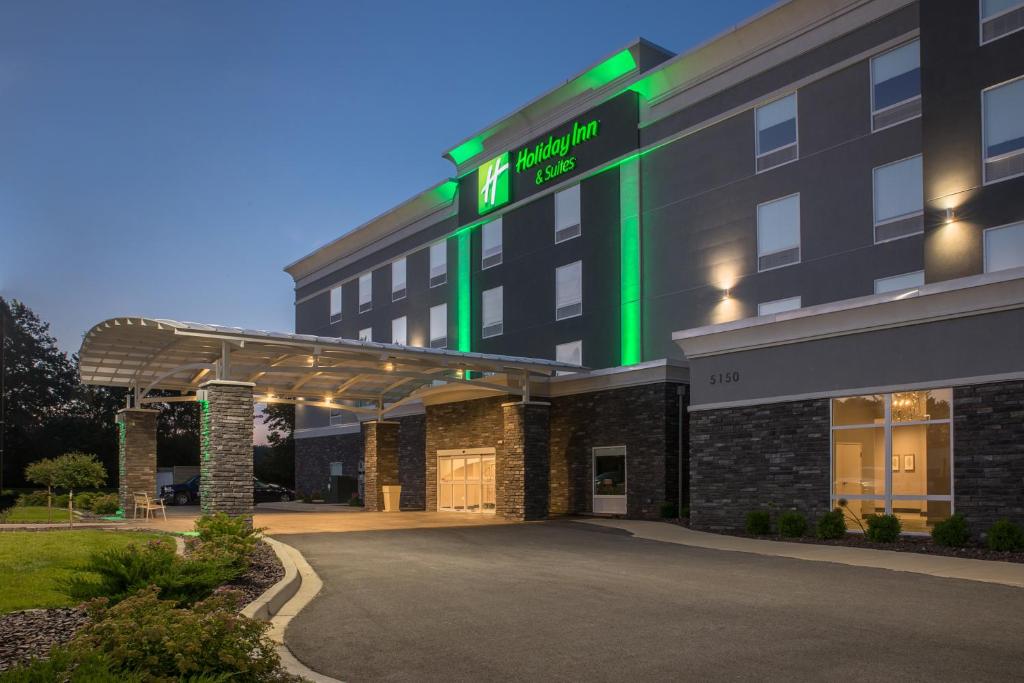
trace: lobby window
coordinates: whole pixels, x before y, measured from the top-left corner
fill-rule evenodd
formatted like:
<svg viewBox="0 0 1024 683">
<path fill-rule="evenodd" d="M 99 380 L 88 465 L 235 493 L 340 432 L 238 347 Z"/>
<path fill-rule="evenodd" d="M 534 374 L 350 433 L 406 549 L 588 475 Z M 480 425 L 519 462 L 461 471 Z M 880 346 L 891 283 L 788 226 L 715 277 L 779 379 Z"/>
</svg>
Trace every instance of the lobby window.
<svg viewBox="0 0 1024 683">
<path fill-rule="evenodd" d="M 1024 77 L 1020 77 L 1015 80 L 983 91 L 984 161 L 984 176 L 987 183 L 1024 175 Z"/>
<path fill-rule="evenodd" d="M 343 408 L 335 407 L 330 409 L 329 423 L 331 426 L 352 425 L 358 424 L 358 418 L 356 414 L 348 410 L 344 410 Z"/>
<path fill-rule="evenodd" d="M 368 327 L 360 330 L 358 334 L 359 341 L 373 342 L 372 327 Z"/>
<path fill-rule="evenodd" d="M 758 271 L 764 271 L 800 262 L 800 194 L 795 194 L 790 196 L 760 204 L 757 208 Z"/>
<path fill-rule="evenodd" d="M 503 260 L 503 222 L 501 217 L 484 224 L 481 233 L 482 240 L 481 259 L 481 269 L 487 269 L 501 264 Z"/>
<path fill-rule="evenodd" d="M 447 281 L 447 242 L 443 240 L 430 246 L 429 251 L 430 270 L 429 271 L 429 286 L 433 287 L 445 284 Z"/>
<path fill-rule="evenodd" d="M 406 258 L 403 257 L 392 262 L 391 267 L 392 301 L 398 301 L 405 298 L 407 294 L 406 275 Z"/>
<path fill-rule="evenodd" d="M 555 215 L 554 240 L 556 244 L 578 237 L 581 232 L 580 186 L 576 185 L 555 194 Z"/>
<path fill-rule="evenodd" d="M 924 271 L 917 271 L 876 279 L 874 282 L 874 293 L 879 294 L 921 288 L 924 284 Z"/>
<path fill-rule="evenodd" d="M 577 340 L 556 345 L 555 350 L 555 361 L 577 365 L 582 365 L 582 340 Z M 565 371 L 559 371 L 555 374 L 572 374 Z"/>
<path fill-rule="evenodd" d="M 330 289 L 330 322 L 332 323 L 339 322 L 342 317 L 342 289 L 340 285 Z"/>
<path fill-rule="evenodd" d="M 981 0 L 981 20 L 980 31 L 982 44 L 986 43 L 1017 31 L 1024 29 L 1024 0 Z"/>
<path fill-rule="evenodd" d="M 431 348 L 447 348 L 447 304 L 445 303 L 430 308 L 429 332 L 429 344 Z"/>
<path fill-rule="evenodd" d="M 802 300 L 800 296 L 796 296 L 767 302 L 758 303 L 758 316 L 777 314 L 801 308 Z"/>
<path fill-rule="evenodd" d="M 797 96 L 795 93 L 757 108 L 755 112 L 756 126 L 756 171 L 761 172 L 795 160 L 798 156 L 798 139 Z"/>
<path fill-rule="evenodd" d="M 832 400 L 832 504 L 837 506 L 840 499 L 848 501 L 847 514 L 856 517 L 863 525 L 868 516 L 874 514 L 893 514 L 900 518 L 905 531 L 926 532 L 937 522 L 948 518 L 952 512 L 953 465 L 951 443 L 952 389 L 938 389 L 840 398 Z M 847 528 L 856 528 L 856 523 L 849 519 Z"/>
<path fill-rule="evenodd" d="M 391 342 L 394 344 L 407 345 L 407 320 L 406 315 L 392 320 L 392 337 Z"/>
<path fill-rule="evenodd" d="M 923 205 L 922 155 L 917 155 L 906 159 L 878 167 L 873 170 L 874 242 L 878 243 L 922 233 L 924 228 Z"/>
<path fill-rule="evenodd" d="M 871 60 L 871 74 L 872 130 L 877 131 L 920 116 L 921 111 L 920 58 L 919 42 L 915 41 L 889 51 Z"/>
<path fill-rule="evenodd" d="M 1011 225 L 989 229 L 984 232 L 984 250 L 985 272 L 991 272 L 1024 266 L 1024 222 Z"/>
<path fill-rule="evenodd" d="M 482 292 L 481 314 L 482 318 L 482 338 L 488 338 L 498 336 L 503 333 L 503 287 L 499 286 Z"/>
<path fill-rule="evenodd" d="M 582 261 L 577 261 L 570 264 L 556 268 L 556 286 L 555 319 L 561 320 L 582 315 Z"/>
<path fill-rule="evenodd" d="M 359 313 L 365 313 L 372 309 L 372 273 L 365 273 L 359 277 L 358 283 L 359 295 Z"/>
</svg>

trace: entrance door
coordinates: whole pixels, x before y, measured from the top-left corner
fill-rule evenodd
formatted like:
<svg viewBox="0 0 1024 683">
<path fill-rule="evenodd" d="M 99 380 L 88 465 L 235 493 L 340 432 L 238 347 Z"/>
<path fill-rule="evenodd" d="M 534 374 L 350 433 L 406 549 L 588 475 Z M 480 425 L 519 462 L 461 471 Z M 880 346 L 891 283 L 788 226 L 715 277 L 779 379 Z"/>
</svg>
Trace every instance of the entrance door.
<svg viewBox="0 0 1024 683">
<path fill-rule="evenodd" d="M 496 508 L 495 475 L 496 468 L 495 449 L 491 448 L 437 451 L 438 510 L 446 511 L 494 513 Z"/>
<path fill-rule="evenodd" d="M 626 514 L 626 446 L 615 446 L 613 447 L 593 447 L 593 512 L 608 514 Z"/>
</svg>

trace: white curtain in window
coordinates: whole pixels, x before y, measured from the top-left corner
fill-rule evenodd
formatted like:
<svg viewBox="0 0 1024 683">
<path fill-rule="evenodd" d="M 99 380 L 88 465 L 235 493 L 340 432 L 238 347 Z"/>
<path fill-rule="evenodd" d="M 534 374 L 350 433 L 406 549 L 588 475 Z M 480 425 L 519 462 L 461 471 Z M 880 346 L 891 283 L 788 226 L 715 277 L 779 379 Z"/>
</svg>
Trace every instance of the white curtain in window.
<svg viewBox="0 0 1024 683">
<path fill-rule="evenodd" d="M 406 288 L 406 258 L 403 257 L 394 261 L 391 265 L 392 285 L 392 292 L 396 292 Z"/>
<path fill-rule="evenodd" d="M 369 272 L 359 276 L 359 302 L 360 306 L 372 302 L 372 277 Z"/>
<path fill-rule="evenodd" d="M 431 245 L 430 250 L 430 277 L 432 278 L 446 273 L 447 249 L 445 240 Z"/>
<path fill-rule="evenodd" d="M 990 272 L 1024 266 L 1024 222 L 1000 228 L 987 230 L 985 234 L 985 271 Z"/>
<path fill-rule="evenodd" d="M 502 252 L 502 219 L 499 218 L 484 225 L 482 231 L 482 257 L 487 258 Z"/>
<path fill-rule="evenodd" d="M 555 230 L 558 231 L 581 223 L 580 204 L 580 186 L 576 185 L 555 194 Z"/>
<path fill-rule="evenodd" d="M 503 322 L 503 287 L 498 287 L 482 292 L 482 321 L 483 327 L 488 327 Z"/>
<path fill-rule="evenodd" d="M 365 328 L 359 331 L 359 341 L 372 341 L 372 328 Z"/>
<path fill-rule="evenodd" d="M 442 304 L 430 308 L 430 342 L 447 337 L 447 304 Z"/>
<path fill-rule="evenodd" d="M 392 320 L 392 343 L 397 344 L 406 345 L 407 341 L 406 330 L 406 317 L 404 316 Z"/>
<path fill-rule="evenodd" d="M 799 194 L 759 205 L 757 211 L 758 251 L 759 255 L 771 254 L 799 246 L 800 228 L 800 213 Z"/>
<path fill-rule="evenodd" d="M 982 17 L 987 18 L 1021 4 L 1021 0 L 982 0 Z"/>
<path fill-rule="evenodd" d="M 341 296 L 342 290 L 340 286 L 339 287 L 335 287 L 330 290 L 330 316 L 340 315 L 342 306 L 341 304 L 342 300 Z"/>
<path fill-rule="evenodd" d="M 985 92 L 984 97 L 984 117 L 987 157 L 994 157 L 1024 148 L 1024 77 L 1008 84 Z"/>
<path fill-rule="evenodd" d="M 760 107 L 756 111 L 757 126 L 759 131 L 763 131 L 771 127 L 795 118 L 797 114 L 796 105 L 796 95 L 790 95 L 779 100 Z"/>
<path fill-rule="evenodd" d="M 582 299 L 582 261 L 578 261 L 556 269 L 556 308 L 581 303 Z"/>
<path fill-rule="evenodd" d="M 876 223 L 921 212 L 923 205 L 922 155 L 917 156 L 874 169 L 874 219 Z"/>
<path fill-rule="evenodd" d="M 576 340 L 576 341 L 560 344 L 556 346 L 556 361 L 578 365 L 582 365 L 582 340 Z"/>
<path fill-rule="evenodd" d="M 873 79 L 874 84 L 878 84 L 911 71 L 920 67 L 920 51 L 919 42 L 915 41 L 877 57 L 872 61 Z"/>
<path fill-rule="evenodd" d="M 886 293 L 896 291 L 907 289 L 918 288 L 924 285 L 924 271 L 916 271 L 914 272 L 897 275 L 884 278 L 876 279 L 874 289 L 876 294 Z"/>
</svg>

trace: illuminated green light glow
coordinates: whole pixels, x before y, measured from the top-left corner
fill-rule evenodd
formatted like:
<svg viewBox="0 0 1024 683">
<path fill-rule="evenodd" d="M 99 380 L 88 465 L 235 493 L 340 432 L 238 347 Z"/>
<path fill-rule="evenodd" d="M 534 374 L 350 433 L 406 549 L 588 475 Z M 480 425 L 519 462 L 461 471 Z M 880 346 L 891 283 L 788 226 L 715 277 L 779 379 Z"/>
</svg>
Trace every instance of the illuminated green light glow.
<svg viewBox="0 0 1024 683">
<path fill-rule="evenodd" d="M 480 166 L 477 171 L 478 181 L 478 213 L 483 214 L 507 203 L 510 197 L 509 176 L 509 153 L 505 152 Z"/>
<path fill-rule="evenodd" d="M 482 152 L 484 148 L 484 140 L 488 136 L 481 134 L 462 143 L 450 151 L 449 155 L 453 161 L 457 166 L 474 157 Z"/>
<path fill-rule="evenodd" d="M 634 157 L 619 164 L 620 209 L 620 364 L 624 366 L 635 364 L 641 361 L 641 281 L 639 156 Z"/>
<path fill-rule="evenodd" d="M 447 204 L 452 202 L 458 189 L 458 182 L 455 180 L 448 180 L 435 187 L 434 189 L 430 191 L 439 202 Z"/>
<path fill-rule="evenodd" d="M 581 77 L 581 81 L 590 87 L 597 88 L 611 82 L 632 71 L 637 67 L 635 59 L 629 49 L 624 49 L 592 68 Z"/>
<path fill-rule="evenodd" d="M 457 243 L 457 264 L 456 285 L 458 326 L 457 347 L 460 352 L 471 352 L 471 290 L 470 267 L 470 238 L 471 234 L 469 229 L 461 229 L 455 236 Z"/>
</svg>

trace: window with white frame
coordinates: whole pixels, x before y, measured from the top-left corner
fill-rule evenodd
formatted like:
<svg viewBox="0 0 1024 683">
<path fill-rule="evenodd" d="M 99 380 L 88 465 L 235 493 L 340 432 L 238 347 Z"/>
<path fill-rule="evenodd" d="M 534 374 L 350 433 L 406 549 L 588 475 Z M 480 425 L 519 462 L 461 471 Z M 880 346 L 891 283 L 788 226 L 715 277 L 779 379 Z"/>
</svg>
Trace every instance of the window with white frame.
<svg viewBox="0 0 1024 683">
<path fill-rule="evenodd" d="M 342 317 L 342 290 L 341 286 L 337 286 L 330 289 L 330 322 L 333 323 L 340 321 Z"/>
<path fill-rule="evenodd" d="M 499 286 L 482 292 L 481 307 L 482 329 L 482 338 L 488 338 L 498 336 L 503 333 L 503 287 Z"/>
<path fill-rule="evenodd" d="M 922 155 L 918 155 L 906 159 L 878 167 L 873 170 L 874 233 L 876 243 L 922 233 L 924 228 L 923 213 L 923 186 Z"/>
<path fill-rule="evenodd" d="M 991 272 L 1024 266 L 1024 222 L 989 229 L 984 232 L 984 250 L 985 272 Z"/>
<path fill-rule="evenodd" d="M 555 350 L 556 361 L 575 365 L 582 365 L 582 340 L 576 340 L 556 345 Z M 572 374 L 565 371 L 558 371 L 557 374 Z"/>
<path fill-rule="evenodd" d="M 874 281 L 874 293 L 879 294 L 921 288 L 924 284 L 924 271 L 916 271 L 897 275 L 879 278 Z"/>
<path fill-rule="evenodd" d="M 1024 75 L 1010 82 L 989 88 L 983 92 L 984 158 L 984 172 L 985 182 L 992 182 L 1024 175 Z"/>
<path fill-rule="evenodd" d="M 797 95 L 795 93 L 757 108 L 755 112 L 756 128 L 756 171 L 760 172 L 797 159 L 798 155 L 798 138 Z"/>
<path fill-rule="evenodd" d="M 359 341 L 366 341 L 368 342 L 373 341 L 372 334 L 372 327 L 368 327 L 360 330 L 358 334 Z"/>
<path fill-rule="evenodd" d="M 571 187 L 556 193 L 554 198 L 555 206 L 555 243 L 563 242 L 579 236 L 581 231 L 580 185 L 575 185 Z"/>
<path fill-rule="evenodd" d="M 795 194 L 790 196 L 759 204 L 757 210 L 758 271 L 764 271 L 800 262 L 800 194 Z"/>
<path fill-rule="evenodd" d="M 980 0 L 980 23 L 981 43 L 983 44 L 1020 30 L 1024 29 L 1024 0 Z"/>
<path fill-rule="evenodd" d="M 919 42 L 915 40 L 871 59 L 871 72 L 872 130 L 877 131 L 920 116 L 921 111 L 920 56 Z"/>
<path fill-rule="evenodd" d="M 577 261 L 557 268 L 555 282 L 556 286 L 555 319 L 561 320 L 582 315 L 582 261 Z"/>
<path fill-rule="evenodd" d="M 429 332 L 429 344 L 431 348 L 447 348 L 447 304 L 444 303 L 430 308 Z"/>
<path fill-rule="evenodd" d="M 430 270 L 429 271 L 429 286 L 434 287 L 447 283 L 447 242 L 443 240 L 430 246 L 429 251 Z"/>
<path fill-rule="evenodd" d="M 481 232 L 482 247 L 481 252 L 481 269 L 487 269 L 501 264 L 503 259 L 503 224 L 502 219 L 500 217 L 483 225 Z"/>
<path fill-rule="evenodd" d="M 758 306 L 758 315 L 760 316 L 776 314 L 801 308 L 802 300 L 800 296 L 796 296 L 788 298 L 759 303 Z"/>
<path fill-rule="evenodd" d="M 391 267 L 392 301 L 398 301 L 405 298 L 407 294 L 406 275 L 406 268 L 407 264 L 405 256 L 392 262 Z"/>
<path fill-rule="evenodd" d="M 358 280 L 359 300 L 359 313 L 364 313 L 372 309 L 372 273 L 365 273 L 360 275 Z"/>
<path fill-rule="evenodd" d="M 392 320 L 392 344 L 407 345 L 407 320 L 406 315 Z"/>
</svg>

